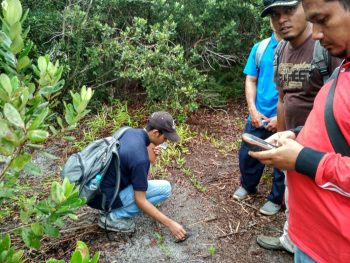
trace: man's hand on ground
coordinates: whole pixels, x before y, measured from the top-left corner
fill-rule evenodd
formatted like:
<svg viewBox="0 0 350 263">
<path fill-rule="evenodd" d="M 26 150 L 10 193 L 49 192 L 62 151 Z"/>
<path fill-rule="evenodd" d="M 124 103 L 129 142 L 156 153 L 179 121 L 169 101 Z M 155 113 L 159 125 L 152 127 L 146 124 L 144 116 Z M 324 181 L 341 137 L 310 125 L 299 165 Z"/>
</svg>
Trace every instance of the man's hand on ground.
<svg viewBox="0 0 350 263">
<path fill-rule="evenodd" d="M 176 239 L 178 241 L 180 241 L 186 238 L 186 231 L 181 225 L 174 221 L 170 221 L 172 222 L 168 225 L 168 227 L 170 231 Z"/>
</svg>

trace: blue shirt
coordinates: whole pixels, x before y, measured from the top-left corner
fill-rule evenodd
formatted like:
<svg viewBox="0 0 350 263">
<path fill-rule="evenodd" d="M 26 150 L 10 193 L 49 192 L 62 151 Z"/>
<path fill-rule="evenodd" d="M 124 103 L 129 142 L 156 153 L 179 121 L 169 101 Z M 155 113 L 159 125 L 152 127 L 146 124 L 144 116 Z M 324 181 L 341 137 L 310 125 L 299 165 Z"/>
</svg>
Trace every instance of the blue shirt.
<svg viewBox="0 0 350 263">
<path fill-rule="evenodd" d="M 259 46 L 260 42 L 256 43 L 252 48 L 245 67 L 243 72 L 247 75 L 257 77 L 257 84 L 256 97 L 255 104 L 258 111 L 264 115 L 269 118 L 276 116 L 277 114 L 278 90 L 277 92 L 276 86 L 273 79 L 273 68 L 274 52 L 276 47 L 278 43 L 273 34 L 271 36 L 271 40 L 261 58 L 259 72 L 256 64 L 255 59 L 258 46 Z M 249 115 L 248 121 L 250 121 L 250 117 Z"/>
<path fill-rule="evenodd" d="M 143 129 L 135 129 L 133 128 L 126 131 L 124 135 L 119 139 L 120 145 L 119 151 L 121 179 L 119 192 L 130 185 L 131 185 L 135 191 L 146 191 L 148 187 L 148 176 L 150 164 L 147 148 L 150 142 L 147 132 Z M 107 207 L 112 199 L 115 190 L 116 180 L 116 165 L 115 158 L 114 156 L 101 184 L 101 190 L 106 196 L 106 203 Z M 101 209 L 102 195 L 97 195 L 88 205 L 94 208 Z M 112 207 L 114 209 L 122 206 L 122 202 L 118 196 Z"/>
</svg>

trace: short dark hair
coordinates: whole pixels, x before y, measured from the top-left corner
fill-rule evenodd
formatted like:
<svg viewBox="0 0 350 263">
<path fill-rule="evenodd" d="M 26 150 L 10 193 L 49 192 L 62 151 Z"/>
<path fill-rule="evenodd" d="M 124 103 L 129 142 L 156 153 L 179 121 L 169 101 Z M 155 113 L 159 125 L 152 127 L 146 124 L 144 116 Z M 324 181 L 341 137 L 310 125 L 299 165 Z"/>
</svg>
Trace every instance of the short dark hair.
<svg viewBox="0 0 350 263">
<path fill-rule="evenodd" d="M 345 10 L 350 11 L 350 1 L 348 0 L 324 0 L 327 2 L 337 1 L 343 6 Z"/>
</svg>

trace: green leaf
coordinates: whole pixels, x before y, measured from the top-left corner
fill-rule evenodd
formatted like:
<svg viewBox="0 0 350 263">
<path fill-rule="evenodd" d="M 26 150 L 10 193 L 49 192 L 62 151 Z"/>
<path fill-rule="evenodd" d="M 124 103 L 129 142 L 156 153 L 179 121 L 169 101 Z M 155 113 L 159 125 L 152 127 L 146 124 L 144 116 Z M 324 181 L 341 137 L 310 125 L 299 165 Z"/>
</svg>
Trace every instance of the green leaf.
<svg viewBox="0 0 350 263">
<path fill-rule="evenodd" d="M 75 137 L 71 136 L 64 136 L 63 139 L 69 141 L 74 141 L 77 139 Z"/>
<path fill-rule="evenodd" d="M 49 133 L 47 131 L 43 130 L 32 130 L 28 132 L 28 136 L 29 140 L 33 143 L 39 143 L 44 141 L 49 137 Z"/>
<path fill-rule="evenodd" d="M 10 101 L 9 95 L 7 93 L 0 85 L 0 101 L 6 102 Z"/>
<path fill-rule="evenodd" d="M 27 246 L 31 248 L 38 249 L 40 248 L 40 238 L 39 238 L 34 234 L 30 228 L 22 228 L 21 231 L 21 235 L 22 239 Z"/>
<path fill-rule="evenodd" d="M 11 245 L 10 235 L 8 233 L 2 240 L 0 239 L 2 242 L 0 244 L 0 251 L 9 250 L 9 249 Z"/>
<path fill-rule="evenodd" d="M 26 56 L 22 57 L 22 58 L 18 60 L 16 67 L 17 71 L 20 71 L 30 65 L 30 60 L 28 56 Z"/>
<path fill-rule="evenodd" d="M 71 183 L 66 176 L 63 181 L 62 188 L 63 186 L 64 193 L 66 197 L 70 196 L 74 191 L 75 187 L 75 183 Z"/>
<path fill-rule="evenodd" d="M 41 74 L 44 74 L 46 72 L 47 68 L 47 61 L 45 57 L 44 56 L 40 56 L 38 60 L 38 67 L 40 71 Z"/>
<path fill-rule="evenodd" d="M 45 107 L 35 119 L 29 128 L 29 130 L 33 130 L 38 128 L 42 123 L 45 119 L 49 112 L 49 108 L 47 107 L 46 109 Z"/>
<path fill-rule="evenodd" d="M 24 170 L 23 169 L 27 163 L 28 163 L 32 160 L 32 156 L 30 154 L 24 153 L 25 154 L 18 155 L 11 163 L 10 167 L 16 171 L 18 172 L 22 170 Z"/>
<path fill-rule="evenodd" d="M 28 56 L 29 53 L 33 46 L 33 42 L 31 41 L 29 41 L 26 46 L 22 51 L 19 56 L 19 59 L 24 58 L 22 57 Z"/>
<path fill-rule="evenodd" d="M 63 81 L 59 81 L 59 82 L 52 86 L 46 86 L 40 89 L 39 94 L 44 95 L 46 97 L 47 97 L 52 94 L 54 94 L 61 90 L 63 88 L 64 84 L 64 82 Z"/>
<path fill-rule="evenodd" d="M 0 138 L 8 136 L 11 134 L 11 131 L 8 126 L 4 119 L 0 119 Z"/>
<path fill-rule="evenodd" d="M 36 149 L 40 149 L 44 148 L 44 145 L 35 144 L 31 144 L 29 143 L 27 144 L 26 145 L 26 146 Z"/>
<path fill-rule="evenodd" d="M 4 114 L 8 121 L 14 125 L 23 129 L 25 128 L 24 123 L 21 117 L 21 116 L 17 110 L 13 105 L 9 103 L 5 103 L 4 108 Z"/>
<path fill-rule="evenodd" d="M 51 237 L 58 238 L 60 235 L 59 229 L 54 226 L 47 223 L 45 224 L 43 224 L 44 229 L 45 233 Z"/>
<path fill-rule="evenodd" d="M 44 151 L 40 153 L 42 156 L 52 160 L 56 160 L 60 159 L 60 158 L 45 151 Z"/>
<path fill-rule="evenodd" d="M 22 24 L 24 23 L 25 19 L 26 19 L 29 12 L 29 9 L 27 9 L 23 15 L 20 21 Z"/>
<path fill-rule="evenodd" d="M 83 258 L 80 252 L 79 251 L 75 251 L 72 255 L 71 260 L 70 258 L 70 263 L 81 263 L 83 262 Z"/>
<path fill-rule="evenodd" d="M 12 155 L 15 150 L 15 148 L 14 144 L 6 140 L 2 139 L 0 139 L 0 154 L 5 155 L 3 156 L 8 156 Z"/>
<path fill-rule="evenodd" d="M 68 214 L 68 217 L 71 219 L 76 221 L 77 219 L 78 221 L 78 216 L 74 214 Z"/>
<path fill-rule="evenodd" d="M 23 250 L 19 250 L 15 252 L 12 257 L 12 261 L 18 263 L 16 262 L 20 263 L 23 262 L 22 258 L 24 254 L 24 251 Z"/>
<path fill-rule="evenodd" d="M 16 35 L 18 36 L 13 40 L 11 47 L 11 51 L 15 54 L 19 53 L 23 48 L 24 46 L 24 42 L 21 36 L 20 35 Z"/>
<path fill-rule="evenodd" d="M 51 125 L 50 124 L 49 128 L 52 133 L 52 134 L 57 135 L 58 133 L 57 129 L 53 126 Z"/>
<path fill-rule="evenodd" d="M 11 81 L 12 90 L 15 91 L 18 89 L 19 85 L 19 81 L 17 77 L 18 76 L 13 76 L 10 81 Z"/>
<path fill-rule="evenodd" d="M 63 122 L 61 117 L 57 117 L 57 122 L 62 130 L 64 129 Z"/>
<path fill-rule="evenodd" d="M 91 263 L 98 263 L 100 256 L 100 252 L 96 252 L 90 262 Z"/>
<path fill-rule="evenodd" d="M 87 246 L 84 242 L 80 241 L 77 241 L 77 246 L 75 251 L 79 251 L 82 257 L 84 263 L 86 262 L 88 263 L 90 258 L 90 255 L 89 250 Z"/>
<path fill-rule="evenodd" d="M 9 198 L 13 197 L 14 193 L 15 195 L 15 190 L 11 188 L 2 187 L 0 193 L 0 198 Z"/>
<path fill-rule="evenodd" d="M 9 1 L 4 1 L 2 5 L 3 9 L 3 15 L 6 21 L 9 25 L 12 25 L 20 20 L 22 16 L 22 8 L 21 4 L 19 0 L 10 0 L 12 1 L 7 0 Z"/>
<path fill-rule="evenodd" d="M 27 163 L 24 168 L 24 171 L 28 174 L 30 174 L 34 176 L 39 176 L 43 175 L 42 171 L 40 167 L 32 163 Z"/>
<path fill-rule="evenodd" d="M 14 23 L 11 27 L 10 34 L 10 38 L 12 39 L 16 38 L 16 36 L 21 34 L 22 32 L 22 26 L 20 22 L 18 22 Z"/>
<path fill-rule="evenodd" d="M 23 110 L 25 107 L 29 99 L 30 95 L 28 88 L 29 87 L 22 87 L 24 88 L 20 88 L 17 92 L 21 92 L 22 89 L 22 93 L 21 98 L 22 102 L 19 108 L 19 110 Z"/>
<path fill-rule="evenodd" d="M 44 202 L 40 202 L 37 206 L 36 204 L 36 209 L 40 211 L 41 212 L 46 215 L 50 214 L 51 210 L 50 207 L 48 207 L 47 203 L 43 201 Z M 44 227 L 45 229 L 45 224 Z"/>
<path fill-rule="evenodd" d="M 65 263 L 64 260 L 63 260 L 50 259 L 45 263 Z"/>
<path fill-rule="evenodd" d="M 20 213 L 20 218 L 22 223 L 27 224 L 29 222 L 30 218 L 33 213 L 33 211 L 27 211 L 21 210 Z"/>
<path fill-rule="evenodd" d="M 37 223 L 32 223 L 31 225 L 31 229 L 35 235 L 40 236 L 38 237 L 42 237 L 44 233 L 44 229 L 42 225 L 41 224 L 36 222 Z"/>
<path fill-rule="evenodd" d="M 7 48 L 5 49 L 9 49 L 9 48 L 11 44 L 11 40 L 7 34 L 6 34 L 2 31 L 0 31 L 0 44 L 1 42 L 3 46 Z"/>
<path fill-rule="evenodd" d="M 10 78 L 5 74 L 1 74 L 0 77 L 0 84 L 5 91 L 6 91 L 8 96 L 10 97 L 12 93 L 13 90 L 12 87 Z"/>
</svg>

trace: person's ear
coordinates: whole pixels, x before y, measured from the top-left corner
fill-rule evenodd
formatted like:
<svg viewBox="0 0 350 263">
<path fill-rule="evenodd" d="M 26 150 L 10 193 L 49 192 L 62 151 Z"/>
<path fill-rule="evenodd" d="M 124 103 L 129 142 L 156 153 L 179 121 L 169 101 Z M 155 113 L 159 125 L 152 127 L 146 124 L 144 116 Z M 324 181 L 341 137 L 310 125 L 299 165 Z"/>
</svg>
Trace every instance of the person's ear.
<svg viewBox="0 0 350 263">
<path fill-rule="evenodd" d="M 160 131 L 157 129 L 155 129 L 153 130 L 155 135 L 158 137 L 161 135 Z"/>
</svg>

